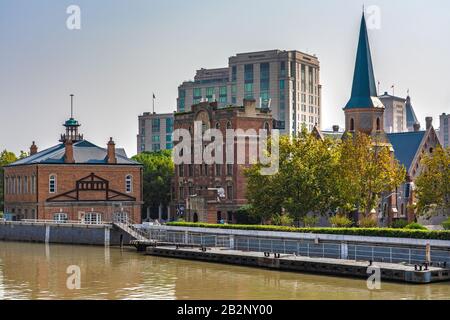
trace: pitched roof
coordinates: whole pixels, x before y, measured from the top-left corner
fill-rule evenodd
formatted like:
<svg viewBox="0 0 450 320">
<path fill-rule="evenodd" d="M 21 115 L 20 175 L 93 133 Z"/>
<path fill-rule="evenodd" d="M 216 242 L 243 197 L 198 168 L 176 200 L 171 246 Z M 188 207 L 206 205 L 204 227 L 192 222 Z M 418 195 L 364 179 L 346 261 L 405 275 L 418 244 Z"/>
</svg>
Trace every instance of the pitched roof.
<svg viewBox="0 0 450 320">
<path fill-rule="evenodd" d="M 88 141 L 82 140 L 73 144 L 73 148 L 75 164 L 107 164 L 107 149 L 99 147 Z M 14 166 L 34 164 L 64 164 L 65 147 L 63 143 L 57 145 L 37 153 L 36 154 L 17 161 L 8 166 Z M 117 164 L 134 165 L 139 165 L 139 163 L 128 158 L 124 149 L 117 148 L 116 151 Z"/>
<path fill-rule="evenodd" d="M 388 138 L 393 146 L 396 159 L 402 164 L 404 165 L 407 170 L 409 170 L 411 165 L 420 146 L 426 133 L 425 131 L 419 131 L 417 132 L 413 132 L 395 133 L 387 134 Z"/>
<path fill-rule="evenodd" d="M 377 92 L 370 49 L 366 23 L 364 13 L 363 15 L 360 30 L 359 40 L 356 59 L 353 82 L 351 97 L 345 108 L 345 109 L 364 108 L 371 108 L 384 107 L 377 97 Z"/>
</svg>

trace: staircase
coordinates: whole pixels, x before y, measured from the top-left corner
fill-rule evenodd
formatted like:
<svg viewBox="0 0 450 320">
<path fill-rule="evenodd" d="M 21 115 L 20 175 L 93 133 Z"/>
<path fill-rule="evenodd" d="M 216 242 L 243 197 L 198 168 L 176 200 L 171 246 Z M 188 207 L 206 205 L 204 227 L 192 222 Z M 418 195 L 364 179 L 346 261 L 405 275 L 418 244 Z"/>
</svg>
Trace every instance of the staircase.
<svg viewBox="0 0 450 320">
<path fill-rule="evenodd" d="M 119 219 L 114 221 L 113 220 L 113 224 L 120 229 L 131 236 L 131 237 L 135 239 L 136 240 L 132 242 L 150 243 L 155 242 L 149 237 L 151 236 L 144 231 L 135 227 L 135 223 L 129 219 Z"/>
</svg>

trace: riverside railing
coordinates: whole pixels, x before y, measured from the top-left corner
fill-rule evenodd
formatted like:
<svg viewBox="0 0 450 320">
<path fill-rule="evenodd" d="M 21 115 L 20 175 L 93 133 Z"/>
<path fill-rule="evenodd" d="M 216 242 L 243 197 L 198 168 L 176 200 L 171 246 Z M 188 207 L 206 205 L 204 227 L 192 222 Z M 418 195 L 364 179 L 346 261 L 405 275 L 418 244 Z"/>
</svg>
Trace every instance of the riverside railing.
<svg viewBox="0 0 450 320">
<path fill-rule="evenodd" d="M 367 261 L 393 263 L 420 264 L 426 262 L 426 247 L 403 247 L 399 246 L 343 243 L 326 241 L 303 240 L 245 236 L 240 236 L 224 235 L 186 231 L 173 231 L 161 229 L 150 229 L 148 232 L 148 237 L 159 242 L 172 243 L 179 243 L 231 249 L 236 250 L 250 252 L 264 252 L 286 254 L 315 258 L 341 259 L 359 261 Z M 432 262 L 446 262 L 450 265 L 450 248 L 431 248 L 431 258 Z"/>
</svg>

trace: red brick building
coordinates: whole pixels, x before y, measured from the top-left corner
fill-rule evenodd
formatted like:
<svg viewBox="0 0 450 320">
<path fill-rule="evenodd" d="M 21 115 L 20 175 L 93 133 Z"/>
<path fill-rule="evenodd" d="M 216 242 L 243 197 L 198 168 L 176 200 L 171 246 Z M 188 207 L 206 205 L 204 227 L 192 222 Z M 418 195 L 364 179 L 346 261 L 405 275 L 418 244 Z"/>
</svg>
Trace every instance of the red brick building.
<svg viewBox="0 0 450 320">
<path fill-rule="evenodd" d="M 12 220 L 34 219 L 45 220 L 70 221 L 81 221 L 91 224 L 96 224 L 102 222 L 110 222 L 114 219 L 129 219 L 137 223 L 141 223 L 142 187 L 142 169 L 140 164 L 128 159 L 123 149 L 116 149 L 114 141 L 110 139 L 104 149 L 86 140 L 78 132 L 80 124 L 75 119 L 71 118 L 65 122 L 66 133 L 61 136 L 60 143 L 39 153 L 34 141 L 30 149 L 30 156 L 5 167 L 4 177 L 5 193 L 5 218 Z"/>
<path fill-rule="evenodd" d="M 195 164 L 193 160 L 188 164 L 184 163 L 176 166 L 173 193 L 174 206 L 180 218 L 180 211 L 186 221 L 216 223 L 222 220 L 230 223 L 235 222 L 235 214 L 238 209 L 247 203 L 246 196 L 246 180 L 243 172 L 249 162 L 248 151 L 245 156 L 245 164 L 238 164 L 237 157 L 238 150 L 236 138 L 234 145 L 234 164 L 229 164 L 225 161 L 227 157 L 227 149 L 225 144 L 222 145 L 224 159 L 222 163 L 206 164 Z M 174 129 L 186 129 L 194 137 L 194 123 L 201 120 L 203 131 L 211 128 L 219 129 L 225 139 L 227 129 L 241 129 L 245 131 L 253 128 L 258 134 L 260 129 L 266 129 L 270 132 L 273 126 L 273 121 L 269 110 L 256 108 L 256 102 L 252 100 L 244 100 L 244 106 L 231 106 L 224 108 L 219 108 L 217 103 L 204 102 L 193 106 L 191 112 L 175 114 Z M 194 141 L 192 147 L 191 155 L 194 155 Z M 219 195 L 221 188 L 224 192 L 223 197 Z M 246 140 L 246 150 L 248 150 L 248 140 Z"/>
</svg>

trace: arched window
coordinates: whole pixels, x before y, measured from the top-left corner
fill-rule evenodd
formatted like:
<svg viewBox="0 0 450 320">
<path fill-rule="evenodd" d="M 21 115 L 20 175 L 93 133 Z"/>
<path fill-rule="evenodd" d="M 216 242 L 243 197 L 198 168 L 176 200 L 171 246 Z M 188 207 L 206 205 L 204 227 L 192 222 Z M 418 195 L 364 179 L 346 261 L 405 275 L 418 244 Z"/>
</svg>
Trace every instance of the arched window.
<svg viewBox="0 0 450 320">
<path fill-rule="evenodd" d="M 133 178 L 132 175 L 127 175 L 125 181 L 126 192 L 129 193 L 133 192 L 132 191 Z"/>
<path fill-rule="evenodd" d="M 56 175 L 53 175 L 53 174 L 49 176 L 49 193 L 56 193 L 57 191 L 57 179 Z"/>
<path fill-rule="evenodd" d="M 432 148 L 431 149 L 430 147 L 429 152 L 431 155 L 434 151 L 434 149 Z"/>
<path fill-rule="evenodd" d="M 350 120 L 350 131 L 353 131 L 351 132 L 355 131 L 355 127 L 354 120 L 352 117 Z"/>
<path fill-rule="evenodd" d="M 124 211 L 122 211 L 114 213 L 114 222 L 121 223 L 127 223 L 128 221 L 128 213 Z"/>
<path fill-rule="evenodd" d="M 381 131 L 381 123 L 380 118 L 377 118 L 376 125 L 377 131 Z"/>
<path fill-rule="evenodd" d="M 264 128 L 267 132 L 268 134 L 270 131 L 270 127 L 268 122 L 265 122 L 264 124 Z"/>
<path fill-rule="evenodd" d="M 194 213 L 193 218 L 193 222 L 196 223 L 198 222 L 199 218 L 198 219 L 198 214 L 196 213 Z"/>
<path fill-rule="evenodd" d="M 232 125 L 231 121 L 228 121 L 227 124 L 227 129 L 232 129 Z"/>
<path fill-rule="evenodd" d="M 218 122 L 216 122 L 215 128 L 218 129 L 220 129 L 220 123 Z"/>
</svg>

